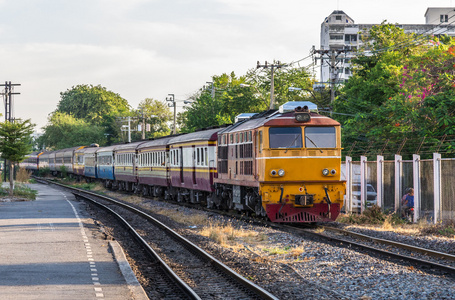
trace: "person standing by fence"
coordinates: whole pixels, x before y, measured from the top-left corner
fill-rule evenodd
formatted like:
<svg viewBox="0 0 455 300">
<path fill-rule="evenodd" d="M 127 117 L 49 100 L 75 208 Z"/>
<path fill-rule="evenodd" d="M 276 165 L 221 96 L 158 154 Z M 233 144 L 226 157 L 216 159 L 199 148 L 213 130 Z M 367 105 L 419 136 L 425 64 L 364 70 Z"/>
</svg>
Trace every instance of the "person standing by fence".
<svg viewBox="0 0 455 300">
<path fill-rule="evenodd" d="M 407 192 L 402 198 L 402 217 L 407 219 L 409 211 L 412 208 L 414 208 L 414 190 L 413 188 L 409 188 L 408 187 Z"/>
</svg>

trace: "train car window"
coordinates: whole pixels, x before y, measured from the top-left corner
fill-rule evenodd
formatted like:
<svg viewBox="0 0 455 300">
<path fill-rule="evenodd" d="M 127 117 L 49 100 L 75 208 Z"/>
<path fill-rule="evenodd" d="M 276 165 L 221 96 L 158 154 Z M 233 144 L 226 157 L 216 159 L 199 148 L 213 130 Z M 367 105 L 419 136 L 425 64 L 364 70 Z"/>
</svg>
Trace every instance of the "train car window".
<svg viewBox="0 0 455 300">
<path fill-rule="evenodd" d="M 336 148 L 336 134 L 335 127 L 305 127 L 305 146 L 308 148 Z"/>
<path fill-rule="evenodd" d="M 204 148 L 205 154 L 205 166 L 208 166 L 208 148 L 206 147 Z"/>
<path fill-rule="evenodd" d="M 302 131 L 300 127 L 273 127 L 269 129 L 269 138 L 270 148 L 302 148 Z"/>
<path fill-rule="evenodd" d="M 203 148 L 200 149 L 201 155 L 201 160 L 200 165 L 204 165 L 204 160 L 205 162 Z"/>
</svg>

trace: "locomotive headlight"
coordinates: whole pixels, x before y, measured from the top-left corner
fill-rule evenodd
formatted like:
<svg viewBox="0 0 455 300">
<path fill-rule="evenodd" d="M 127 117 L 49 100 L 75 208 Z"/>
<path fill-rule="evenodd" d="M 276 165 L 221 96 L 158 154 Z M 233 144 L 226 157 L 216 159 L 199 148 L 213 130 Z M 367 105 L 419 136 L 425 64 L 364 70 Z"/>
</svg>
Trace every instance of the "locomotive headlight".
<svg viewBox="0 0 455 300">
<path fill-rule="evenodd" d="M 332 169 L 331 172 L 332 175 L 335 175 L 336 174 L 336 170 L 334 169 Z"/>
<path fill-rule="evenodd" d="M 327 169 L 323 169 L 322 173 L 324 176 L 328 176 L 329 174 L 329 170 Z"/>
<path fill-rule="evenodd" d="M 311 119 L 310 114 L 306 112 L 304 113 L 296 113 L 295 116 L 295 120 L 298 122 L 309 122 Z"/>
<path fill-rule="evenodd" d="M 276 170 L 272 170 L 271 173 L 272 176 L 276 176 L 277 175 L 277 171 Z"/>
<path fill-rule="evenodd" d="M 282 177 L 285 175 L 285 171 L 282 169 L 281 168 L 278 172 L 278 175 Z"/>
</svg>

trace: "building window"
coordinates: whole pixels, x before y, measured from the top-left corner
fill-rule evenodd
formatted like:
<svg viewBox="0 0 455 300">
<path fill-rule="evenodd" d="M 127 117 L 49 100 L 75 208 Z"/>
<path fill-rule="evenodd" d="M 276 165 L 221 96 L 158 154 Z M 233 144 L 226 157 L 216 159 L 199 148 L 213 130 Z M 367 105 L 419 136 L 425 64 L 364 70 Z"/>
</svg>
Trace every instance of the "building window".
<svg viewBox="0 0 455 300">
<path fill-rule="evenodd" d="M 330 35 L 330 39 L 333 40 L 342 40 L 343 38 L 343 36 L 341 35 Z"/>
<path fill-rule="evenodd" d="M 342 16 L 336 16 L 336 20 L 340 20 L 341 21 L 342 20 Z"/>
<path fill-rule="evenodd" d="M 345 37 L 345 41 L 348 42 L 356 42 L 357 40 L 357 34 L 346 34 Z"/>
<path fill-rule="evenodd" d="M 440 22 L 443 23 L 447 23 L 448 21 L 448 15 L 440 15 Z"/>
</svg>

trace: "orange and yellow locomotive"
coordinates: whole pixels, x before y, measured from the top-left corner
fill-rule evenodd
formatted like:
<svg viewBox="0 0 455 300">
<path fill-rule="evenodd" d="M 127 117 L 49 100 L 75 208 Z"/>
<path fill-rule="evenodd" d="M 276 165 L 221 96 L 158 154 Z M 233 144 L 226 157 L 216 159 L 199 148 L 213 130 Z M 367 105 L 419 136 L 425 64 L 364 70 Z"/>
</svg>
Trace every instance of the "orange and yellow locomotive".
<svg viewBox="0 0 455 300">
<path fill-rule="evenodd" d="M 316 106 L 310 102 L 290 102 L 280 107 L 280 111 L 270 111 L 256 115 L 247 121 L 234 124 L 218 133 L 218 162 L 217 175 L 214 181 L 215 191 L 209 201 L 216 205 L 244 211 L 255 211 L 257 215 L 268 216 L 272 222 L 311 222 L 335 220 L 341 209 L 345 192 L 345 182 L 340 179 L 341 157 L 340 124 L 332 119 L 318 114 Z"/>
</svg>

